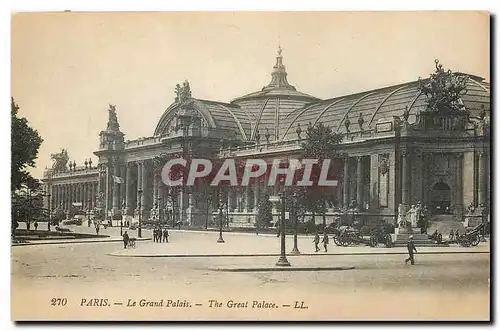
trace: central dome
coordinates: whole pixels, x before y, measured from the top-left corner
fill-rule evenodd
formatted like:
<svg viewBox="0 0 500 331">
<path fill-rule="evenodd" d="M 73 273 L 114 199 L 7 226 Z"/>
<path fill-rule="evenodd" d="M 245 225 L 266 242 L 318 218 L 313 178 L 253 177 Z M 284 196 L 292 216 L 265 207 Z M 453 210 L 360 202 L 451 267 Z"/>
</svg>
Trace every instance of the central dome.
<svg viewBox="0 0 500 331">
<path fill-rule="evenodd" d="M 280 128 L 284 126 L 293 112 L 310 104 L 319 102 L 322 100 L 308 94 L 297 91 L 295 87 L 288 83 L 286 70 L 283 61 L 282 50 L 279 46 L 276 59 L 276 63 L 273 68 L 271 82 L 259 91 L 247 94 L 241 97 L 234 99 L 231 103 L 240 106 L 252 120 L 251 136 L 249 140 L 255 140 L 256 135 L 270 134 L 270 141 L 279 140 L 280 136 Z"/>
</svg>

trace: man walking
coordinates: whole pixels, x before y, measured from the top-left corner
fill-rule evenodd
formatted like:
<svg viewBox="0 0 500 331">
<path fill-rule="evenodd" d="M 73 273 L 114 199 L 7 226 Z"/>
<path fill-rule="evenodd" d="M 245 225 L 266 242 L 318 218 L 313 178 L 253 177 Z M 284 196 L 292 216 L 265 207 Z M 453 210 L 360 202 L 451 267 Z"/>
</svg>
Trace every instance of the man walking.
<svg viewBox="0 0 500 331">
<path fill-rule="evenodd" d="M 168 244 L 168 235 L 169 237 L 168 229 L 165 228 L 163 231 L 163 242 L 167 242 Z"/>
<path fill-rule="evenodd" d="M 313 240 L 315 247 L 315 252 L 318 252 L 320 250 L 318 246 L 319 242 L 320 242 L 320 238 L 318 233 L 316 230 L 315 236 Z"/>
<path fill-rule="evenodd" d="M 409 239 L 407 245 L 409 256 L 406 260 L 405 258 L 405 264 L 407 264 L 410 260 L 412 266 L 413 264 L 414 266 L 414 252 L 417 252 L 415 245 L 413 241 L 413 236 L 411 235 L 410 234 Z"/>
<path fill-rule="evenodd" d="M 124 249 L 126 249 L 128 244 L 129 238 L 129 236 L 126 230 L 123 234 L 123 237 Z"/>
<path fill-rule="evenodd" d="M 322 241 L 325 251 L 326 253 L 327 251 L 327 247 L 329 243 L 329 239 L 327 234 L 325 230 L 322 240 Z"/>
</svg>

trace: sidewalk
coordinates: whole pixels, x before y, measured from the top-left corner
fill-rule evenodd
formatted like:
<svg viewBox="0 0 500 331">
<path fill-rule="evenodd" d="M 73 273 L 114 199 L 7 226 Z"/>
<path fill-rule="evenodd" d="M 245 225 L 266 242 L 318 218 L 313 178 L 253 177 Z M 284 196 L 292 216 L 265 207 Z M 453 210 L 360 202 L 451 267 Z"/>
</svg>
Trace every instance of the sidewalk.
<svg viewBox="0 0 500 331">
<path fill-rule="evenodd" d="M 220 234 L 212 232 L 179 231 L 170 230 L 169 243 L 156 243 L 152 241 L 140 243 L 135 249 L 121 249 L 108 255 L 119 257 L 241 257 L 264 256 L 280 256 L 280 239 L 273 235 L 260 235 L 240 233 L 223 233 L 224 243 L 217 243 Z M 373 248 L 368 246 L 357 246 L 345 247 L 337 246 L 331 241 L 326 254 L 320 244 L 321 251 L 316 253 L 314 247 L 312 236 L 298 236 L 298 247 L 303 256 L 324 255 L 369 255 L 408 254 L 405 247 L 386 248 L 382 246 Z M 458 246 L 442 247 L 417 247 L 418 254 L 451 254 L 478 253 L 489 254 L 491 245 L 487 242 L 474 247 L 467 248 Z M 286 251 L 288 256 L 293 247 L 293 236 L 286 236 Z"/>
<path fill-rule="evenodd" d="M 23 246 L 38 245 L 61 244 L 66 244 L 99 243 L 121 242 L 123 241 L 122 237 L 109 237 L 105 238 L 98 238 L 76 239 L 70 239 L 38 240 L 34 240 L 29 242 L 23 243 L 12 243 L 11 246 Z M 147 241 L 152 239 L 148 237 L 149 238 L 137 238 L 136 241 Z"/>
</svg>

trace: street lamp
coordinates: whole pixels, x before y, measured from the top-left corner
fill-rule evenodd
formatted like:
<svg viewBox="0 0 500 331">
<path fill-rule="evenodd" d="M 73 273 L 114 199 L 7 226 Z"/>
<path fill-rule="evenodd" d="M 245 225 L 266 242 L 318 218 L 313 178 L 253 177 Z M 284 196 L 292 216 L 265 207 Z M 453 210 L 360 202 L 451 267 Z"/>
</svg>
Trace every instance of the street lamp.
<svg viewBox="0 0 500 331">
<path fill-rule="evenodd" d="M 295 191 L 292 196 L 292 201 L 290 215 L 293 217 L 294 221 L 294 246 L 290 254 L 293 255 L 300 255 L 301 253 L 298 248 L 298 219 L 296 211 L 296 207 L 295 205 L 297 201 L 296 197 L 297 195 Z"/>
<path fill-rule="evenodd" d="M 139 219 L 138 230 L 138 237 L 141 238 L 142 238 L 142 227 L 141 229 L 142 223 L 142 212 L 141 208 L 142 200 L 142 195 L 143 191 L 144 190 L 140 189 L 136 192 L 138 193 L 138 210 L 139 216 L 138 214 Z"/>
<path fill-rule="evenodd" d="M 222 233 L 223 233 L 223 202 L 224 198 L 222 192 L 222 188 L 220 188 L 219 191 L 219 217 L 220 221 L 219 228 L 219 237 L 217 241 L 217 243 L 225 243 Z"/>
<path fill-rule="evenodd" d="M 270 196 L 269 201 L 274 202 L 279 202 L 281 199 L 281 209 L 279 225 L 280 226 L 281 242 L 281 246 L 280 257 L 275 266 L 291 266 L 286 257 L 286 250 L 285 233 L 286 229 L 285 222 L 285 192 L 284 192 L 280 192 L 278 196 Z"/>
</svg>

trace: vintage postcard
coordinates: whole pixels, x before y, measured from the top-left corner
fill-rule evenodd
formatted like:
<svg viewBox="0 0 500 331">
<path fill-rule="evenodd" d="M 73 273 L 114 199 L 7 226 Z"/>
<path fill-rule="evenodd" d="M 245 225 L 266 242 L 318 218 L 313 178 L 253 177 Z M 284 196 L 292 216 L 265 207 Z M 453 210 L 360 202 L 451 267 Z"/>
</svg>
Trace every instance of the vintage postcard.
<svg viewBox="0 0 500 331">
<path fill-rule="evenodd" d="M 414 12 L 28 12 L 12 14 L 11 316 L 14 321 L 295 321 L 436 321 L 490 321 L 491 108 L 490 69 L 490 14 L 486 12 Z"/>
</svg>

